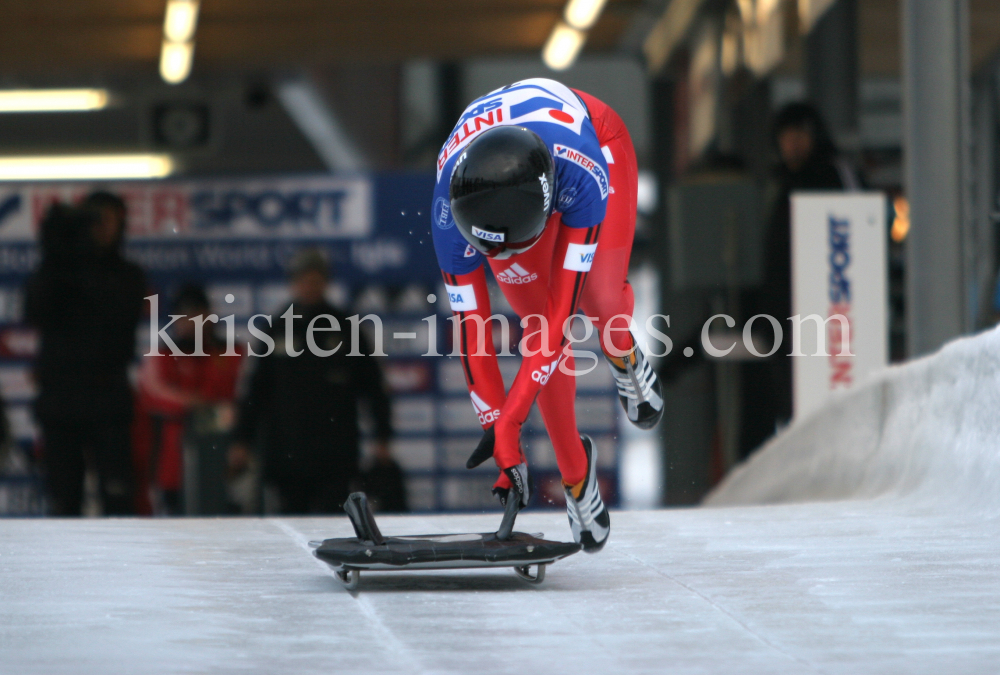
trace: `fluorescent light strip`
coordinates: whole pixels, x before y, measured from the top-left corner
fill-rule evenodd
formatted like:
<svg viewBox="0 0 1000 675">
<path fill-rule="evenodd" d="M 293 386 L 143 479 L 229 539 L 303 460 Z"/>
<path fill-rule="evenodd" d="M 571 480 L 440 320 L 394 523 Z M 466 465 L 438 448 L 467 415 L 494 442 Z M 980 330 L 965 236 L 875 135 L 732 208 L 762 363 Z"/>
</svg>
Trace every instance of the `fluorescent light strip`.
<svg viewBox="0 0 1000 675">
<path fill-rule="evenodd" d="M 162 44 L 160 64 L 160 73 L 163 80 L 170 84 L 178 84 L 186 80 L 192 69 L 195 31 L 197 26 L 199 7 L 199 0 L 168 0 L 164 21 L 164 39 Z"/>
<path fill-rule="evenodd" d="M 52 112 L 100 110 L 107 106 L 109 97 L 106 89 L 42 89 L 40 90 L 0 90 L 0 113 Z"/>
<path fill-rule="evenodd" d="M 564 13 L 565 20 L 568 25 L 579 30 L 589 30 L 600 15 L 607 0 L 569 0 Z"/>
<path fill-rule="evenodd" d="M 564 20 L 557 23 L 543 49 L 542 56 L 544 63 L 553 70 L 560 71 L 569 68 L 575 61 L 586 39 L 587 32 L 596 22 L 606 4 L 606 0 L 569 0 L 564 11 Z"/>
<path fill-rule="evenodd" d="M 164 24 L 164 37 L 166 41 L 174 43 L 183 43 L 191 41 L 194 36 L 198 18 L 199 4 L 197 0 L 169 0 L 166 9 Z"/>
<path fill-rule="evenodd" d="M 192 42 L 184 43 L 173 43 L 164 41 L 161 52 L 160 73 L 163 80 L 170 84 L 177 84 L 184 81 L 189 75 L 192 67 L 194 46 Z"/>
<path fill-rule="evenodd" d="M 155 154 L 123 154 L 121 155 L 85 155 L 0 157 L 0 181 L 75 180 L 141 179 L 165 177 L 174 171 L 174 161 L 169 155 Z"/>
<path fill-rule="evenodd" d="M 564 70 L 572 65 L 584 43 L 586 36 L 584 32 L 571 27 L 559 21 L 554 29 L 543 50 L 543 61 L 550 69 L 558 71 Z"/>
</svg>

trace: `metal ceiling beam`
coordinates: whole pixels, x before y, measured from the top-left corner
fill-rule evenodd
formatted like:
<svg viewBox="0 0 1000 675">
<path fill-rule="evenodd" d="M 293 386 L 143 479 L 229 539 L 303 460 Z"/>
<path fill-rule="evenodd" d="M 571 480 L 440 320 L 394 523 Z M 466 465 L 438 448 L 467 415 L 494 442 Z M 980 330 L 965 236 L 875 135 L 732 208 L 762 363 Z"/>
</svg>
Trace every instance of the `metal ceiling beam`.
<svg viewBox="0 0 1000 675">
<path fill-rule="evenodd" d="M 645 41 L 643 48 L 648 70 L 651 75 L 656 75 L 664 68 L 675 50 L 683 41 L 705 0 L 671 0 L 665 11 L 660 18 L 654 25 Z"/>
<path fill-rule="evenodd" d="M 363 171 L 369 168 L 368 163 L 355 146 L 314 82 L 306 78 L 280 83 L 277 88 L 278 97 L 285 109 L 331 172 L 354 173 Z"/>
</svg>

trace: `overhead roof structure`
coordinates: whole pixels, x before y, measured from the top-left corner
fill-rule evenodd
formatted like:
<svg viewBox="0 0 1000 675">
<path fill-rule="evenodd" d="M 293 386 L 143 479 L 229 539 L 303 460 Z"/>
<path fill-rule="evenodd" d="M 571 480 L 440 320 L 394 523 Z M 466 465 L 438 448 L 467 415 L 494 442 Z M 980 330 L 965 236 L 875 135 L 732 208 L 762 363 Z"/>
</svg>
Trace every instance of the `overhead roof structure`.
<svg viewBox="0 0 1000 675">
<path fill-rule="evenodd" d="M 900 14 L 900 0 L 864 0 L 857 3 L 859 47 L 859 65 L 863 76 L 899 77 L 901 67 Z M 685 42 L 703 7 L 715 6 L 704 0 L 670 0 L 658 20 L 652 23 L 644 49 L 651 72 L 658 73 Z M 970 62 L 973 68 L 977 68 L 993 56 L 1000 47 L 1000 4 L 994 0 L 970 0 Z M 773 11 L 789 14 L 788 9 L 794 5 L 777 0 L 766 4 Z M 796 70 L 802 66 L 797 59 L 802 56 L 793 52 L 784 60 L 791 70 Z M 827 9 L 835 2 L 819 1 L 815 4 Z"/>
<path fill-rule="evenodd" d="M 496 54 L 539 52 L 565 8 L 565 0 L 315 0 L 202 0 L 198 22 L 195 69 L 220 70 L 267 69 L 361 61 L 392 61 L 419 57 L 453 59 Z M 62 75 L 155 68 L 160 57 L 165 0 L 88 0 L 80 3 L 63 0 L 0 0 L 0 78 L 35 73 Z M 589 36 L 587 48 L 595 51 L 614 48 L 642 0 L 611 0 Z"/>
</svg>

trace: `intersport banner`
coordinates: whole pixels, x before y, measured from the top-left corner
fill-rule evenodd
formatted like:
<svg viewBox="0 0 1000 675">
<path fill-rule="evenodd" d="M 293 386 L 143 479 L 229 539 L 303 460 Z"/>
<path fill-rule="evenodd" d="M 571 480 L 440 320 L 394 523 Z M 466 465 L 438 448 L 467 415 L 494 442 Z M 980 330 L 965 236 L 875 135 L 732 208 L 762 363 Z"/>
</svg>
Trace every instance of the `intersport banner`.
<svg viewBox="0 0 1000 675">
<path fill-rule="evenodd" d="M 800 418 L 819 408 L 838 392 L 849 389 L 888 363 L 888 322 L 886 196 L 881 193 L 839 193 L 817 192 L 792 194 L 792 285 L 793 335 L 794 412 L 795 417 Z"/>
<path fill-rule="evenodd" d="M 75 202 L 97 188 L 120 194 L 128 205 L 127 254 L 147 271 L 151 278 L 179 277 L 207 280 L 218 277 L 266 277 L 282 275 L 288 258 L 304 245 L 320 245 L 326 249 L 342 282 L 352 285 L 378 279 L 386 284 L 436 280 L 438 276 L 429 239 L 423 236 L 427 229 L 426 204 L 433 178 L 423 175 L 385 175 L 350 177 L 314 176 L 248 179 L 114 183 L 12 184 L 0 185 L 0 279 L 23 277 L 36 266 L 39 254 L 35 246 L 39 222 L 54 201 Z"/>
</svg>

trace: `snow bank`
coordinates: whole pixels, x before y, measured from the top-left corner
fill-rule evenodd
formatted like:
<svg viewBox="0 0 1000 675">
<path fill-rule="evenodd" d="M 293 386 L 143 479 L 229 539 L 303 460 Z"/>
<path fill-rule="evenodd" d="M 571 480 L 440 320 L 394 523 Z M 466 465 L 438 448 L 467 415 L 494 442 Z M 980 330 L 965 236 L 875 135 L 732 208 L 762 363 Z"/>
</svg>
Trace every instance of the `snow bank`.
<svg viewBox="0 0 1000 675">
<path fill-rule="evenodd" d="M 934 354 L 900 366 L 888 368 L 781 433 L 735 470 L 706 498 L 706 505 L 713 506 L 895 497 L 932 509 L 961 508 L 992 514 L 1000 513 L 1000 328 L 988 332 L 951 342 Z"/>
</svg>

